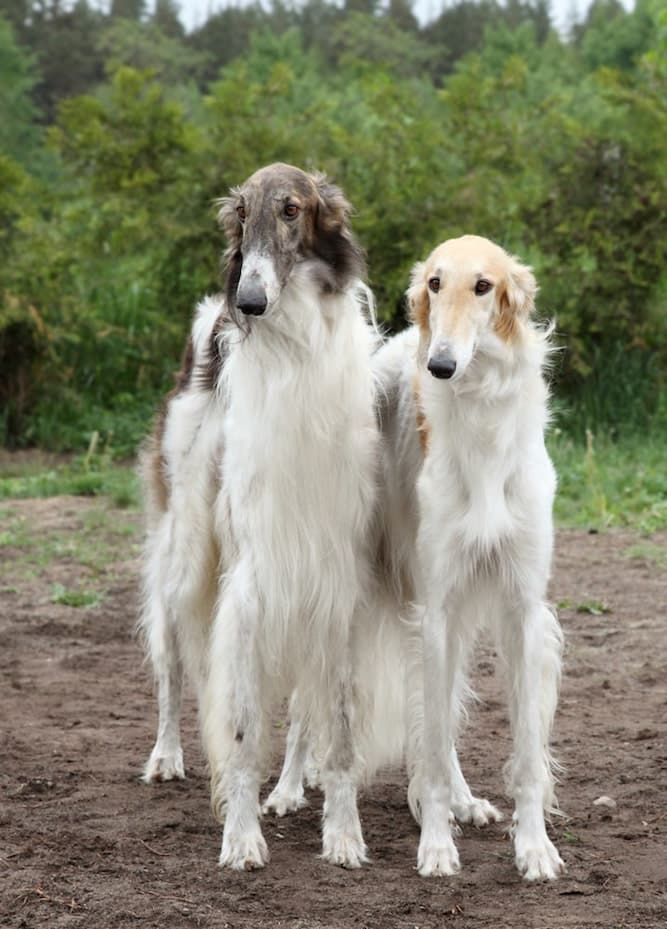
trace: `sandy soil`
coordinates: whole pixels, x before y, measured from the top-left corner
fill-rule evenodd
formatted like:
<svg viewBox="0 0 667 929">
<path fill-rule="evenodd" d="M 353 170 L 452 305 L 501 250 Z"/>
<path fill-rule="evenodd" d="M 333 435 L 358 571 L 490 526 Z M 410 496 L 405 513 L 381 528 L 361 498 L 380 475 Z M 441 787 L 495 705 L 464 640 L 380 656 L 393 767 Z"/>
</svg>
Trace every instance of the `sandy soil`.
<svg viewBox="0 0 667 929">
<path fill-rule="evenodd" d="M 424 880 L 414 870 L 418 835 L 406 808 L 404 773 L 389 772 L 362 796 L 361 815 L 373 862 L 358 873 L 336 869 L 318 860 L 321 797 L 312 792 L 308 808 L 282 821 L 269 817 L 263 825 L 273 858 L 264 872 L 237 875 L 220 871 L 216 864 L 220 835 L 209 809 L 207 783 L 191 699 L 184 715 L 184 745 L 188 775 L 186 782 L 143 787 L 137 775 L 152 745 L 156 713 L 149 673 L 133 633 L 137 595 L 137 515 L 103 509 L 100 501 L 58 498 L 0 503 L 0 925 L 9 929 L 80 927 L 92 929 L 205 927 L 251 929 L 298 929 L 474 927 L 648 929 L 667 926 L 667 579 L 664 570 L 665 537 L 641 541 L 629 533 L 559 532 L 553 593 L 567 634 L 567 656 L 554 748 L 566 768 L 558 794 L 565 816 L 554 821 L 552 834 L 568 866 L 567 875 L 552 886 L 528 886 L 517 877 L 503 823 L 479 831 L 467 826 L 459 842 L 463 871 L 451 880 Z M 502 791 L 502 767 L 509 745 L 501 682 L 496 678 L 490 652 L 482 650 L 474 678 L 483 702 L 475 709 L 462 749 L 463 766 L 474 788 L 510 813 Z M 103 601 L 85 608 L 55 602 L 62 590 L 103 590 Z M 588 601 L 603 602 L 610 610 L 597 615 L 575 609 Z M 277 724 L 274 770 L 277 774 L 284 730 Z M 614 798 L 614 807 L 593 804 L 602 794 Z"/>
</svg>

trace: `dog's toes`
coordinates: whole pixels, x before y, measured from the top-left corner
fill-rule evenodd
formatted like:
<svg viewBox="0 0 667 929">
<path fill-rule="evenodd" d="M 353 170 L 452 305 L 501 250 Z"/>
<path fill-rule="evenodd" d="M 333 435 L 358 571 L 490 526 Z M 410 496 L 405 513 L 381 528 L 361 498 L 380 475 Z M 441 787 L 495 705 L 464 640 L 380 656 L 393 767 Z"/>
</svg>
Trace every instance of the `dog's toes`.
<svg viewBox="0 0 667 929">
<path fill-rule="evenodd" d="M 271 793 L 262 806 L 262 810 L 263 814 L 275 813 L 279 818 L 290 812 L 294 812 L 308 805 L 308 802 L 306 798 L 302 787 L 298 790 L 293 792 L 285 791 L 276 787 Z"/>
<path fill-rule="evenodd" d="M 503 817 L 501 812 L 489 802 L 486 799 L 473 797 L 469 801 L 465 801 L 459 804 L 453 803 L 452 808 L 457 821 L 466 824 L 471 823 L 479 828 L 487 825 L 492 822 L 497 822 L 502 821 Z"/>
<path fill-rule="evenodd" d="M 223 839 L 219 862 L 220 866 L 230 868 L 234 870 L 254 870 L 262 868 L 269 860 L 269 850 L 260 830 L 255 830 L 251 833 L 231 835 L 223 834 Z"/>
<path fill-rule="evenodd" d="M 164 750 L 156 744 L 145 766 L 142 777 L 143 782 L 147 784 L 185 778 L 183 755 L 181 747 L 168 751 Z"/>
<path fill-rule="evenodd" d="M 420 875 L 425 877 L 452 876 L 460 870 L 460 864 L 457 850 L 452 840 L 446 840 L 436 843 L 420 843 L 418 854 L 418 870 Z"/>
<path fill-rule="evenodd" d="M 340 834 L 330 831 L 324 836 L 322 858 L 330 863 L 348 869 L 356 869 L 368 862 L 367 849 L 363 839 L 359 836 Z"/>
<path fill-rule="evenodd" d="M 519 872 L 527 881 L 538 881 L 555 880 L 565 869 L 565 865 L 552 842 L 545 836 L 544 842 L 530 846 L 521 846 L 517 842 L 516 851 L 516 865 Z"/>
</svg>

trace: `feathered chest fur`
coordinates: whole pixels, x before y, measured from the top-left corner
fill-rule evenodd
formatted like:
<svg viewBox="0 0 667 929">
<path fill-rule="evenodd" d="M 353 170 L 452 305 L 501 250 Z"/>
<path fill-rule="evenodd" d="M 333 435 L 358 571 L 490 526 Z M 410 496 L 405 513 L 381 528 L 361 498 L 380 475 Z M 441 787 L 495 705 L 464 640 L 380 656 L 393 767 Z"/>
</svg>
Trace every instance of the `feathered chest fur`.
<svg viewBox="0 0 667 929">
<path fill-rule="evenodd" d="M 331 613 L 335 589 L 346 574 L 354 584 L 372 512 L 378 436 L 373 414 L 373 383 L 369 367 L 373 334 L 362 316 L 360 304 L 353 293 L 316 300 L 313 294 L 287 292 L 276 321 L 261 320 L 244 339 L 233 333 L 221 388 L 225 396 L 223 487 L 235 550 L 248 562 L 265 601 L 277 608 L 288 601 Z"/>
</svg>

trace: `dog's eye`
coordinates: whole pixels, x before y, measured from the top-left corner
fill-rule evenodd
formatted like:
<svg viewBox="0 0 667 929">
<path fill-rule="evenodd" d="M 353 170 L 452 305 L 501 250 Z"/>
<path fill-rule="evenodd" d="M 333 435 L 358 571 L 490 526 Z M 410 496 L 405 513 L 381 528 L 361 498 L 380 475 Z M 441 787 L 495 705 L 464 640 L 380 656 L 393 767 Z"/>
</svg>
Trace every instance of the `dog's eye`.
<svg viewBox="0 0 667 929">
<path fill-rule="evenodd" d="M 476 284 L 474 289 L 475 295 L 483 295 L 487 293 L 492 289 L 493 285 L 490 281 L 484 279 L 480 279 Z"/>
<path fill-rule="evenodd" d="M 283 215 L 288 219 L 295 219 L 299 212 L 299 207 L 295 204 L 289 203 L 285 205 L 283 211 Z"/>
<path fill-rule="evenodd" d="M 433 277 L 429 279 L 428 284 L 430 290 L 435 293 L 439 292 L 440 286 L 440 277 Z"/>
<path fill-rule="evenodd" d="M 236 207 L 236 210 L 237 214 L 240 221 L 244 222 L 246 218 L 246 211 L 244 207 L 240 205 Z"/>
</svg>

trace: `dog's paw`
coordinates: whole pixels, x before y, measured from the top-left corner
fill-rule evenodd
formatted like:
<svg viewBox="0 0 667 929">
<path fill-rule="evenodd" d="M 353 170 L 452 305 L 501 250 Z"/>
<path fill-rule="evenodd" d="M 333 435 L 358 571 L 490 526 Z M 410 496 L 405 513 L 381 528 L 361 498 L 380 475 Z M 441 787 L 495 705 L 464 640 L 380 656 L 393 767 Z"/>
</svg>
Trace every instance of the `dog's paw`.
<svg viewBox="0 0 667 929">
<path fill-rule="evenodd" d="M 438 842 L 420 842 L 417 865 L 419 874 L 425 877 L 450 876 L 455 874 L 461 869 L 457 850 L 452 839 L 443 839 Z"/>
<path fill-rule="evenodd" d="M 538 881 L 555 880 L 565 869 L 565 865 L 553 843 L 545 835 L 541 841 L 528 843 L 520 841 L 515 839 L 515 860 L 518 871 L 526 881 Z"/>
<path fill-rule="evenodd" d="M 142 779 L 146 784 L 177 779 L 184 779 L 185 775 L 182 748 L 178 747 L 167 751 L 160 746 L 156 744 L 144 768 Z"/>
<path fill-rule="evenodd" d="M 220 866 L 230 868 L 234 870 L 255 870 L 264 867 L 269 860 L 269 853 L 267 845 L 260 830 L 257 829 L 247 833 L 229 835 L 224 831 L 222 845 L 219 861 Z"/>
<path fill-rule="evenodd" d="M 348 869 L 360 868 L 363 864 L 368 862 L 367 849 L 362 837 L 358 835 L 350 835 L 327 830 L 323 839 L 323 845 L 322 858 L 330 863 Z"/>
<path fill-rule="evenodd" d="M 281 788 L 277 785 L 263 804 L 262 811 L 265 814 L 274 813 L 281 818 L 289 812 L 294 812 L 306 806 L 308 802 L 304 794 L 303 787 L 300 785 L 298 790 L 291 792 Z"/>
<path fill-rule="evenodd" d="M 458 804 L 455 800 L 452 804 L 452 810 L 456 819 L 459 823 L 466 824 L 472 823 L 479 828 L 487 825 L 492 822 L 498 822 L 502 821 L 503 817 L 502 813 L 488 801 L 482 798 L 472 797 L 468 800 L 464 800 Z"/>
</svg>

